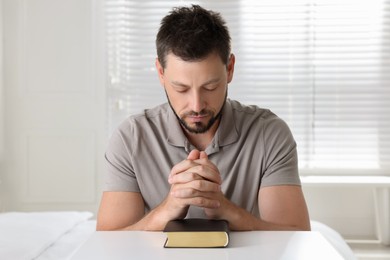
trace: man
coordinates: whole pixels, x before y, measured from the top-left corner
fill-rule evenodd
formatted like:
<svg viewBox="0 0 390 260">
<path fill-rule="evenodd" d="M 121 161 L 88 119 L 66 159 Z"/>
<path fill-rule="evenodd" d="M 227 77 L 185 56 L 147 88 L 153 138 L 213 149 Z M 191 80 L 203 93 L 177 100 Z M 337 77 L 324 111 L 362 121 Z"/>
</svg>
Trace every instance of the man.
<svg viewBox="0 0 390 260">
<path fill-rule="evenodd" d="M 157 51 L 156 67 L 160 81 L 166 92 L 168 103 L 149 110 L 140 115 L 132 116 L 122 123 L 112 137 L 106 153 L 108 175 L 98 215 L 97 230 L 162 230 L 169 220 L 190 217 L 198 217 L 228 220 L 231 230 L 310 230 L 309 218 L 298 175 L 296 145 L 289 129 L 285 123 L 270 111 L 253 106 L 245 106 L 236 101 L 227 99 L 228 85 L 233 79 L 235 57 L 231 52 L 229 31 L 219 14 L 194 5 L 175 9 L 163 19 L 156 39 Z"/>
</svg>

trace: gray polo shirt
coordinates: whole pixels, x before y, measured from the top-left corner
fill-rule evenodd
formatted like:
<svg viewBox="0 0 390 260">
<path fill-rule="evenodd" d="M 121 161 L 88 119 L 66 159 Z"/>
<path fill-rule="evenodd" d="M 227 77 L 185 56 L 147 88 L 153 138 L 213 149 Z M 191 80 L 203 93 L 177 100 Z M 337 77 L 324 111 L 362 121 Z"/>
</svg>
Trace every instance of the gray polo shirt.
<svg viewBox="0 0 390 260">
<path fill-rule="evenodd" d="M 223 181 L 222 190 L 226 197 L 236 204 L 259 217 L 258 202 L 258 192 L 261 187 L 280 185 L 300 185 L 297 164 L 296 144 L 286 123 L 270 111 L 253 106 L 246 106 L 236 101 L 228 99 L 223 109 L 220 125 L 212 141 L 205 151 L 208 155 L 210 160 L 218 167 Z M 146 110 L 142 114 L 131 116 L 124 121 L 112 135 L 105 155 L 107 168 L 105 191 L 118 191 L 141 192 L 146 207 L 144 211 L 148 212 L 162 202 L 170 190 L 170 186 L 167 180 L 172 167 L 176 164 L 185 159 L 191 150 L 195 149 L 186 138 L 176 117 L 168 104 L 163 104 L 152 109 Z M 204 217 L 203 210 L 195 207 L 190 207 L 189 217 Z"/>
</svg>

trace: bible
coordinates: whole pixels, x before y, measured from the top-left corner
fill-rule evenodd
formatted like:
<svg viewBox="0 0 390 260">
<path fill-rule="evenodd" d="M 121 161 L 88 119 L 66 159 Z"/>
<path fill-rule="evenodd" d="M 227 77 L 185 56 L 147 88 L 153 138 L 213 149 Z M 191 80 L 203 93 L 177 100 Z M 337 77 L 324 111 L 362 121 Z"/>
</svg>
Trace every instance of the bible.
<svg viewBox="0 0 390 260">
<path fill-rule="evenodd" d="M 163 231 L 167 236 L 164 246 L 166 248 L 202 248 L 225 247 L 229 244 L 229 229 L 228 222 L 224 220 L 217 220 L 203 219 L 191 218 L 189 219 L 182 219 L 169 221 Z"/>
</svg>

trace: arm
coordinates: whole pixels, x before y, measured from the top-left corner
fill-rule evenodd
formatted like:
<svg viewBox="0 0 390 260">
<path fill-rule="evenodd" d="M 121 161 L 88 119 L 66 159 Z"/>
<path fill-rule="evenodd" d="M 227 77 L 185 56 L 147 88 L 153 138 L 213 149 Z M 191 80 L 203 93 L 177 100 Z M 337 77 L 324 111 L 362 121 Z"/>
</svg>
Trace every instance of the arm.
<svg viewBox="0 0 390 260">
<path fill-rule="evenodd" d="M 167 222 L 173 219 L 184 218 L 190 205 L 194 205 L 207 208 L 214 208 L 220 205 L 218 202 L 207 197 L 198 196 L 201 194 L 220 190 L 220 180 L 219 175 L 212 174 L 208 171 L 201 171 L 200 175 L 193 173 L 191 169 L 203 168 L 192 160 L 199 157 L 199 151 L 193 151 L 188 157 L 188 159 L 181 162 L 173 167 L 171 175 L 180 175 L 181 179 L 172 184 L 170 192 L 162 203 L 146 215 L 144 215 L 145 208 L 143 199 L 141 193 L 137 192 L 104 192 L 102 197 L 97 220 L 97 230 L 163 230 Z M 184 198 L 180 198 L 173 195 L 177 193 L 185 192 L 188 195 Z M 197 190 L 196 194 L 192 191 Z"/>
<path fill-rule="evenodd" d="M 119 230 L 124 227 L 132 225 L 137 222 L 143 217 L 144 213 L 144 202 L 140 193 L 136 192 L 104 192 L 102 196 L 101 202 L 97 218 L 97 225 L 96 230 L 100 231 L 115 230 Z"/>
<path fill-rule="evenodd" d="M 137 192 L 104 192 L 102 198 L 98 214 L 96 231 L 131 230 L 162 230 L 169 219 L 174 219 L 167 215 L 166 204 L 167 199 L 160 205 L 154 209 L 149 214 L 144 215 L 145 208 L 143 199 L 141 193 Z"/>
<path fill-rule="evenodd" d="M 219 207 L 209 208 L 204 208 L 206 214 L 209 218 L 218 219 L 223 219 L 228 220 L 231 230 L 310 230 L 310 223 L 307 209 L 303 194 L 300 186 L 292 185 L 282 185 L 280 186 L 273 186 L 261 188 L 258 194 L 258 204 L 261 217 L 257 218 L 247 211 L 228 200 L 220 190 L 204 193 L 192 187 L 189 187 L 190 190 L 178 189 L 174 196 L 185 199 L 195 195 L 199 197 L 206 197 L 211 200 L 219 201 Z M 204 153 L 203 159 L 193 161 L 205 167 L 192 167 L 189 171 L 203 177 L 206 176 L 219 175 L 218 169 L 208 159 Z M 189 178 L 188 175 L 178 174 L 171 179 L 172 184 L 185 178 Z"/>
<path fill-rule="evenodd" d="M 310 220 L 306 204 L 302 190 L 300 186 L 284 185 L 286 186 L 277 186 L 265 187 L 260 189 L 258 197 L 260 214 L 261 214 L 261 219 L 268 223 L 272 223 L 276 225 L 284 226 L 292 229 L 301 230 L 310 230 Z"/>
<path fill-rule="evenodd" d="M 255 217 L 245 210 L 235 205 L 226 199 L 221 197 L 224 202 L 219 210 L 218 217 L 229 221 L 230 226 L 232 230 L 310 230 L 310 221 L 304 197 L 300 186 L 279 186 L 265 187 L 260 189 L 258 197 L 259 209 L 261 215 L 260 218 Z M 216 210 L 207 210 L 215 214 Z"/>
</svg>

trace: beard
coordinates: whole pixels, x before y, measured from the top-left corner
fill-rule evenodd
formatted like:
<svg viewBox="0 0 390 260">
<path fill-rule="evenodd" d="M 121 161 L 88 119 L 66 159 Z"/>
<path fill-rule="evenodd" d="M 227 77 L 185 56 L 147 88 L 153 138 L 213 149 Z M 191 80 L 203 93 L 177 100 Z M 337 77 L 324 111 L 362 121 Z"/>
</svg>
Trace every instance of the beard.
<svg viewBox="0 0 390 260">
<path fill-rule="evenodd" d="M 207 109 L 203 109 L 199 112 L 192 111 L 184 113 L 181 117 L 177 114 L 172 105 L 169 99 L 168 94 L 167 97 L 168 103 L 178 120 L 184 129 L 186 129 L 189 133 L 198 134 L 202 134 L 207 132 L 215 123 L 217 121 L 222 117 L 222 111 L 227 99 L 227 93 L 226 93 L 223 104 L 220 110 L 216 115 L 213 111 Z M 206 116 L 210 117 L 209 121 L 206 123 L 200 122 L 196 122 L 195 121 L 194 126 L 189 125 L 185 120 L 185 118 L 189 116 Z"/>
</svg>

